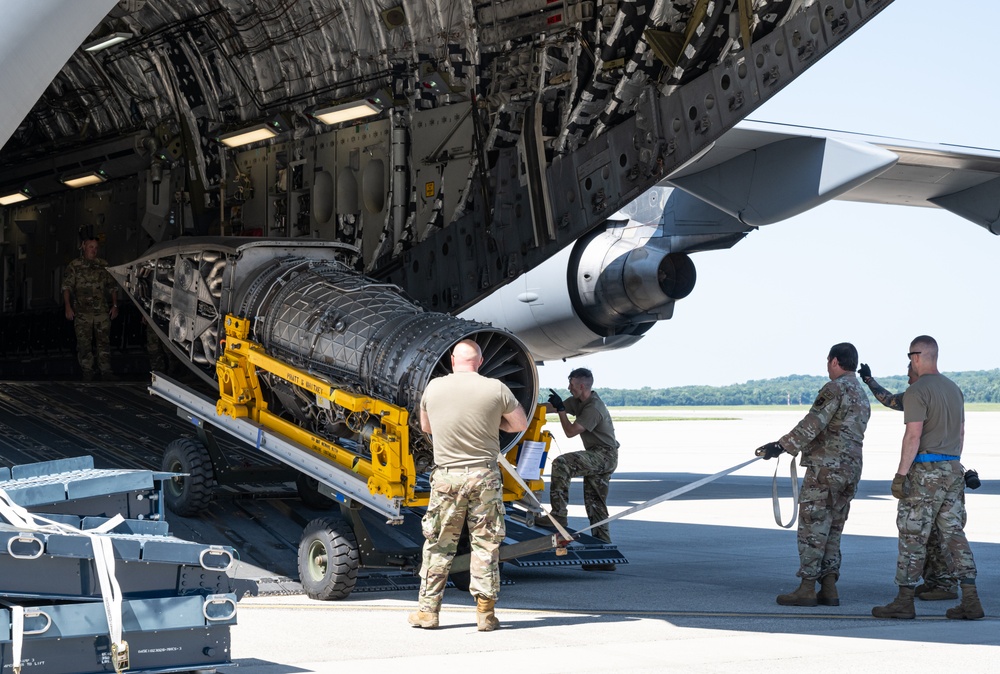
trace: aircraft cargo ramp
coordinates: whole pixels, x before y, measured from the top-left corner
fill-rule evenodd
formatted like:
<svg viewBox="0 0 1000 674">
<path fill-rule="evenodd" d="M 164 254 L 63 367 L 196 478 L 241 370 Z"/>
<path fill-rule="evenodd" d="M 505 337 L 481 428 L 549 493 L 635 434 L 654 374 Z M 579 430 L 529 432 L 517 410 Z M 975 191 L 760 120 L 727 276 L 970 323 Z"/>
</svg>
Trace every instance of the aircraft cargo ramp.
<svg viewBox="0 0 1000 674">
<path fill-rule="evenodd" d="M 0 465 L 14 465 L 87 455 L 93 456 L 95 467 L 160 470 L 164 448 L 179 437 L 195 437 L 195 428 L 167 402 L 149 394 L 147 382 L 93 383 L 69 382 L 0 382 Z M 232 546 L 238 552 L 239 564 L 234 565 L 235 589 L 242 594 L 289 594 L 303 592 L 298 580 L 296 550 L 305 525 L 326 511 L 311 507 L 298 498 L 294 472 L 247 445 L 219 434 L 218 443 L 232 466 L 244 475 L 256 476 L 257 480 L 220 486 L 211 507 L 198 517 L 181 517 L 168 511 L 167 518 L 173 536 L 200 543 Z M 549 550 L 505 562 L 520 566 L 567 565 L 602 561 L 627 562 L 616 549 L 600 546 L 600 541 L 582 535 L 583 547 L 570 546 L 568 555 L 558 557 Z M 362 515 L 368 521 L 376 547 L 389 550 L 420 546 L 419 517 L 415 514 L 396 527 L 382 526 L 382 516 L 366 510 Z M 418 580 L 411 570 L 361 569 L 354 591 L 416 590 Z M 548 533 L 508 518 L 508 542 L 542 537 Z"/>
</svg>

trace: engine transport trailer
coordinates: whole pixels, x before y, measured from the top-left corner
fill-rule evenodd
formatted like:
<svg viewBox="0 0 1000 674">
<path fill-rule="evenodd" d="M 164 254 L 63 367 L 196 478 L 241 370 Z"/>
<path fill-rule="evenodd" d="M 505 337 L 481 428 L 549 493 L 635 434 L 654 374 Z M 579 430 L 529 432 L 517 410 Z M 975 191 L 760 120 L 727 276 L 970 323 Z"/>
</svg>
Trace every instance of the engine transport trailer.
<svg viewBox="0 0 1000 674">
<path fill-rule="evenodd" d="M 429 473 L 433 458 L 431 439 L 419 429 L 419 398 L 431 378 L 450 373 L 450 348 L 465 338 L 480 345 L 485 359 L 479 373 L 505 382 L 529 414 L 529 429 L 522 435 L 500 433 L 502 454 L 512 466 L 503 472 L 507 535 L 500 558 L 516 566 L 627 563 L 616 548 L 588 535 L 560 535 L 534 527 L 535 516 L 543 512 L 535 494 L 545 489 L 541 474 L 550 444 L 543 409 L 537 406 L 537 375 L 532 357 L 512 333 L 492 326 L 425 310 L 406 299 L 399 288 L 365 278 L 343 261 L 344 246 L 314 241 L 242 239 L 227 237 L 173 242 L 153 248 L 139 260 L 110 270 L 168 349 L 219 393 L 212 397 L 159 373 L 153 373 L 149 391 L 172 404 L 192 423 L 198 438 L 179 438 L 166 447 L 162 469 L 179 475 L 165 485 L 166 506 L 179 515 L 192 516 L 208 508 L 218 488 L 261 479 L 260 469 L 236 465 L 215 438 L 220 434 L 280 461 L 281 467 L 265 476 L 283 482 L 294 480 L 300 497 L 309 505 L 333 511 L 306 523 L 297 549 L 298 570 L 304 591 L 314 599 L 346 598 L 357 585 L 359 569 L 393 569 L 412 572 L 419 568 L 423 539 L 418 522 L 429 499 Z M 468 586 L 467 560 L 460 555 L 453 567 L 452 582 L 459 587 Z"/>
</svg>

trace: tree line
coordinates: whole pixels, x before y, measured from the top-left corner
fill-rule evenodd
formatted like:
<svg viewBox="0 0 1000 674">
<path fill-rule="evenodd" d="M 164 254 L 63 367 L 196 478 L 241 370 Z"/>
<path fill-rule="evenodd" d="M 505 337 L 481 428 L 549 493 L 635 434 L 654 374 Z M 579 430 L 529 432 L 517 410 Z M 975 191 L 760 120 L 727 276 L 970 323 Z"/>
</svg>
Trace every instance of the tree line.
<svg viewBox="0 0 1000 674">
<path fill-rule="evenodd" d="M 700 406 L 781 405 L 811 405 L 821 387 L 828 381 L 827 377 L 800 375 L 792 375 L 773 379 L 755 380 L 724 386 L 686 386 L 658 389 L 647 387 L 639 389 L 614 389 L 595 387 L 604 402 L 610 406 Z M 980 371 L 952 372 L 943 373 L 959 385 L 968 403 L 1000 403 L 1000 369 Z M 875 377 L 879 384 L 893 393 L 906 391 L 907 382 L 904 376 Z M 569 395 L 567 389 L 556 389 L 564 399 Z M 878 404 L 869 392 L 872 404 Z"/>
</svg>

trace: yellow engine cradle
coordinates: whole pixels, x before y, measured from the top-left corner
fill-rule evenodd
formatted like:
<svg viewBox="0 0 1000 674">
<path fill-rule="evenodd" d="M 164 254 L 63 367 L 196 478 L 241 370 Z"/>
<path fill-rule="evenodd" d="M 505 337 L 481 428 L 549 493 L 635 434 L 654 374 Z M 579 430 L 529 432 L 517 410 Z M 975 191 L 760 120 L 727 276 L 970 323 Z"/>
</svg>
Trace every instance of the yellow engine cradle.
<svg viewBox="0 0 1000 674">
<path fill-rule="evenodd" d="M 407 506 L 427 506 L 429 493 L 416 490 L 416 471 L 409 445 L 408 411 L 401 407 L 366 396 L 337 389 L 329 382 L 286 364 L 266 354 L 262 346 L 248 339 L 250 320 L 228 315 L 225 320 L 226 339 L 216 367 L 220 396 L 216 406 L 217 414 L 238 418 L 247 418 L 352 471 L 366 481 L 370 493 L 393 499 L 399 498 Z M 358 454 L 308 431 L 270 412 L 262 394 L 257 370 L 265 371 L 315 395 L 319 405 L 341 407 L 359 427 L 369 420 L 377 420 L 378 424 L 369 441 L 370 458 Z M 544 407 L 539 405 L 522 439 L 544 442 L 544 455 L 549 449 L 552 435 L 541 429 L 545 422 Z M 505 501 L 517 501 L 525 496 L 524 490 L 502 469 Z M 525 482 L 532 491 L 543 491 L 545 482 L 540 479 Z M 520 444 L 508 451 L 506 458 L 516 466 L 520 448 Z"/>
</svg>

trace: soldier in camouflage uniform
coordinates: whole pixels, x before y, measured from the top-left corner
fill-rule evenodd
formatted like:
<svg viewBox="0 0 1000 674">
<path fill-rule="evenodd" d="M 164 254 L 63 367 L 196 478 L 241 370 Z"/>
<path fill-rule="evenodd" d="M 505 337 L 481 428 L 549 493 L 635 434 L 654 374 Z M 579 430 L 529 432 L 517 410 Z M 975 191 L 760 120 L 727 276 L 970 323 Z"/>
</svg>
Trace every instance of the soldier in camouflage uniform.
<svg viewBox="0 0 1000 674">
<path fill-rule="evenodd" d="M 98 242 L 96 238 L 88 237 L 81 242 L 83 256 L 72 261 L 67 267 L 62 285 L 65 314 L 67 320 L 73 321 L 77 344 L 77 353 L 84 380 L 92 380 L 98 370 L 103 380 L 108 381 L 116 379 L 111 369 L 109 336 L 111 320 L 117 317 L 117 285 L 107 270 L 108 263 L 97 257 Z M 94 362 L 95 344 L 97 355 L 97 368 Z M 112 299 L 110 309 L 108 303 L 108 296 Z"/>
<path fill-rule="evenodd" d="M 577 368 L 569 374 L 569 390 L 572 397 L 564 401 L 552 390 L 547 403 L 547 412 L 557 412 L 563 432 L 570 438 L 580 436 L 584 447 L 583 451 L 569 452 L 558 457 L 552 462 L 550 489 L 551 518 L 558 520 L 565 527 L 567 521 L 570 480 L 575 477 L 584 477 L 584 504 L 590 523 L 594 524 L 608 518 L 607 499 L 611 476 L 617 467 L 619 447 L 610 413 L 598 394 L 592 390 L 593 374 L 587 368 Z M 609 528 L 606 524 L 591 530 L 595 538 L 611 543 Z M 582 565 L 583 570 L 614 571 L 614 563 L 596 563 Z M 545 517 L 537 521 L 541 526 L 551 526 Z M 570 422 L 567 414 L 575 415 L 574 421 Z"/>
<path fill-rule="evenodd" d="M 469 591 L 477 601 L 477 631 L 491 631 L 500 626 L 494 610 L 499 591 L 499 547 L 505 536 L 504 509 L 502 498 L 502 479 L 498 467 L 499 431 L 518 433 L 528 428 L 526 414 L 507 386 L 501 382 L 478 374 L 483 359 L 481 349 L 473 340 L 463 340 L 454 347 L 451 358 L 453 373 L 430 381 L 421 398 L 421 428 L 427 434 L 433 433 L 434 468 L 431 475 L 431 496 L 421 525 L 425 539 L 421 568 L 418 612 L 410 613 L 408 620 L 411 625 L 423 628 L 438 628 L 440 606 L 452 561 L 464 526 L 468 528 L 471 547 Z"/>
<path fill-rule="evenodd" d="M 927 544 L 927 556 L 923 573 L 924 583 L 916 587 L 914 593 L 917 598 L 930 601 L 939 600 L 950 600 L 958 598 L 958 582 L 949 569 L 950 563 L 946 558 L 947 550 L 941 548 L 939 530 L 933 526 Z M 862 362 L 859 369 L 859 377 L 869 388 L 876 399 L 883 405 L 893 410 L 902 411 L 904 393 L 893 394 L 879 384 L 871 374 L 870 367 Z M 917 379 L 910 362 L 907 369 L 908 385 L 912 385 Z M 964 502 L 964 489 L 961 496 Z"/>
<path fill-rule="evenodd" d="M 791 593 L 778 595 L 777 604 L 790 606 L 840 605 L 836 585 L 841 563 L 841 537 L 861 475 L 863 438 L 871 412 L 867 396 L 855 374 L 858 363 L 858 352 L 851 343 L 839 343 L 830 348 L 827 365 L 830 381 L 822 387 L 807 415 L 785 436 L 758 449 L 757 454 L 769 459 L 786 452 L 794 456 L 801 453 L 800 464 L 806 468 L 800 493 L 798 539 L 800 587 Z M 822 585 L 818 594 L 815 588 L 817 581 Z"/>
<path fill-rule="evenodd" d="M 908 356 L 913 372 L 919 378 L 905 391 L 903 403 L 905 428 L 899 465 L 891 487 L 892 495 L 898 499 L 897 522 L 899 533 L 899 551 L 895 581 L 898 587 L 898 596 L 887 605 L 874 607 L 871 614 L 878 618 L 913 619 L 915 587 L 924 570 L 927 544 L 932 529 L 936 524 L 940 537 L 940 545 L 948 551 L 949 568 L 959 580 L 962 598 L 960 604 L 946 611 L 946 618 L 969 620 L 985 617 L 975 582 L 977 572 L 972 552 L 964 532 L 965 508 L 963 496 L 965 483 L 964 471 L 960 463 L 964 440 L 964 397 L 959 387 L 940 373 L 937 366 L 938 344 L 931 336 L 923 335 L 912 340 Z"/>
</svg>

